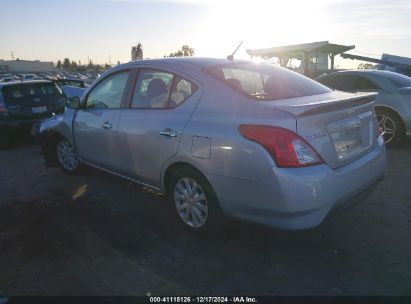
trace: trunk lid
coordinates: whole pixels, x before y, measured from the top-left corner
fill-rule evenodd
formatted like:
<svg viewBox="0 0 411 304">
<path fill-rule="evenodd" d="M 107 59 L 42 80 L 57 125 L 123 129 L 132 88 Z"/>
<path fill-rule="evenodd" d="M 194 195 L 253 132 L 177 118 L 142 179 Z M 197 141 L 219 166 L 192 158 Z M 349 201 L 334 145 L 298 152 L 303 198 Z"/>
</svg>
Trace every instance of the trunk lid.
<svg viewBox="0 0 411 304">
<path fill-rule="evenodd" d="M 373 93 L 362 93 L 354 94 L 334 91 L 329 93 L 283 100 L 261 102 L 262 105 L 273 107 L 291 114 L 296 118 L 296 132 L 302 137 L 317 151 L 327 165 L 334 169 L 344 165 L 353 161 L 365 154 L 375 145 L 377 138 L 377 126 L 375 118 L 374 105 L 374 101 L 377 94 Z"/>
</svg>

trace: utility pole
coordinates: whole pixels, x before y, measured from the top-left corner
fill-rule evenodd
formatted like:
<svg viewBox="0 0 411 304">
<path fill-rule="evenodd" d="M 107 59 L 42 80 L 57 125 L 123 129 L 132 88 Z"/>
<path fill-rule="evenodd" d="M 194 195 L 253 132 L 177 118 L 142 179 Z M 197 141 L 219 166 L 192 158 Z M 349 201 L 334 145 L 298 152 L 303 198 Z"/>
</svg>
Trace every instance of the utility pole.
<svg viewBox="0 0 411 304">
<path fill-rule="evenodd" d="M 14 55 L 12 50 L 11 53 L 12 60 L 14 60 Z"/>
</svg>

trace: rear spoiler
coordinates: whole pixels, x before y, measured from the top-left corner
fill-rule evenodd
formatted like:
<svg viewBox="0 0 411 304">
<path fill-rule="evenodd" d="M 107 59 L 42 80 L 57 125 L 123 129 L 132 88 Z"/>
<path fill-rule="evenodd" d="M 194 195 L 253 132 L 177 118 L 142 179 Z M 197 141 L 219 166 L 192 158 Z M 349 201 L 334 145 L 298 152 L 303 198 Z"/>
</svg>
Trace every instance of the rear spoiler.
<svg viewBox="0 0 411 304">
<path fill-rule="evenodd" d="M 353 95 L 350 97 L 340 98 L 324 99 L 323 101 L 299 103 L 285 105 L 282 105 L 280 101 L 276 104 L 276 108 L 292 114 L 297 117 L 309 116 L 328 112 L 341 110 L 360 106 L 368 104 L 374 101 L 378 93 L 367 93 L 365 94 L 361 93 L 361 95 Z"/>
</svg>

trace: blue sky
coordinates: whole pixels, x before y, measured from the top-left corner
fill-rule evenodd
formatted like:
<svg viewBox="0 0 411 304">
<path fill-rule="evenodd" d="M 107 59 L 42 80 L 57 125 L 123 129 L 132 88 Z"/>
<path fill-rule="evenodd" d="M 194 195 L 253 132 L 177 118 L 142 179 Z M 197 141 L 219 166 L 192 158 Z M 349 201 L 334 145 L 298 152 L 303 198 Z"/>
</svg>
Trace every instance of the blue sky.
<svg viewBox="0 0 411 304">
<path fill-rule="evenodd" d="M 15 58 L 49 60 L 56 61 L 65 57 L 78 61 L 86 62 L 89 57 L 96 63 L 108 62 L 110 55 L 112 63 L 129 61 L 130 55 L 130 47 L 140 41 L 143 43 L 145 57 L 156 58 L 177 50 L 185 43 L 195 48 L 196 55 L 222 57 L 232 52 L 240 41 L 244 39 L 244 44 L 238 53 L 238 57 L 247 58 L 246 49 L 325 40 L 336 43 L 347 44 L 355 44 L 357 51 L 378 57 L 383 53 L 388 53 L 411 57 L 411 0 L 313 0 L 309 1 L 291 0 L 276 1 L 260 0 L 247 1 L 213 0 L 164 0 L 160 1 L 124 0 L 0 0 L 0 10 L 2 14 L 0 21 L 0 59 L 10 59 L 12 50 Z M 346 60 L 337 62 L 343 67 L 353 63 Z"/>
</svg>

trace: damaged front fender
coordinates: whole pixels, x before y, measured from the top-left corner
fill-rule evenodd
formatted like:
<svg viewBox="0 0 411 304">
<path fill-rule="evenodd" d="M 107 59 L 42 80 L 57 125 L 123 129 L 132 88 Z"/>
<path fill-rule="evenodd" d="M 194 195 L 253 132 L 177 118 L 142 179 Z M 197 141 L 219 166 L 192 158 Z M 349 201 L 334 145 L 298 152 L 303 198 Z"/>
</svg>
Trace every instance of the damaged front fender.
<svg viewBox="0 0 411 304">
<path fill-rule="evenodd" d="M 47 169 L 54 167 L 58 167 L 59 165 L 56 152 L 56 147 L 58 142 L 61 138 L 65 138 L 71 142 L 73 142 L 72 129 L 71 130 L 72 122 L 72 118 L 74 113 L 69 113 L 73 111 L 67 111 L 61 115 L 54 115 L 50 118 L 43 121 L 37 123 L 33 125 L 31 132 L 32 135 L 39 144 L 40 144 L 45 163 Z"/>
</svg>

